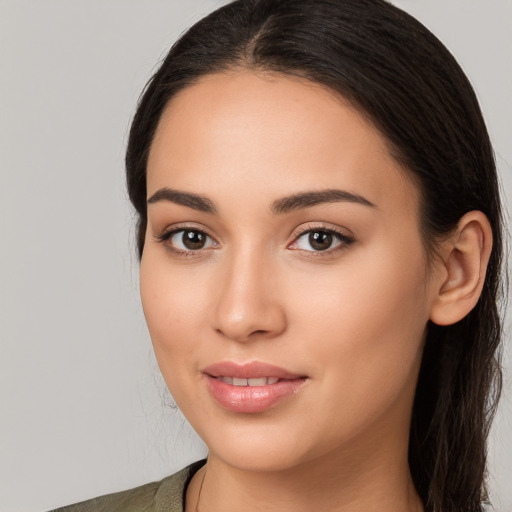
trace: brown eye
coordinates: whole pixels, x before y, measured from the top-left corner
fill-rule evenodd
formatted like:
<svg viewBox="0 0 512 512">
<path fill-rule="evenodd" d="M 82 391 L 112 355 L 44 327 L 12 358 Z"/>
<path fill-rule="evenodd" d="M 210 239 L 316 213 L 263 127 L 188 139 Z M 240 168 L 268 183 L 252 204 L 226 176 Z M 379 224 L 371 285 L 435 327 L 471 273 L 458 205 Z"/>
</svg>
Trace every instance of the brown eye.
<svg viewBox="0 0 512 512">
<path fill-rule="evenodd" d="M 179 229 L 163 235 L 159 237 L 160 241 L 165 244 L 171 249 L 177 252 L 182 253 L 197 251 L 214 247 L 216 246 L 215 241 L 208 235 L 201 230 L 193 229 Z"/>
<path fill-rule="evenodd" d="M 189 250 L 196 250 L 204 248 L 206 242 L 206 238 L 207 238 L 205 234 L 199 231 L 185 230 L 182 235 L 182 242 L 184 246 Z"/>
<path fill-rule="evenodd" d="M 313 253 L 327 251 L 331 252 L 332 250 L 341 249 L 350 245 L 354 242 L 353 238 L 333 230 L 327 229 L 311 229 L 301 233 L 290 247 L 292 249 L 297 249 Z"/>
<path fill-rule="evenodd" d="M 329 249 L 331 246 L 333 241 L 333 237 L 332 233 L 323 231 L 311 231 L 308 237 L 308 241 L 311 247 L 312 248 L 317 251 L 321 251 Z"/>
</svg>

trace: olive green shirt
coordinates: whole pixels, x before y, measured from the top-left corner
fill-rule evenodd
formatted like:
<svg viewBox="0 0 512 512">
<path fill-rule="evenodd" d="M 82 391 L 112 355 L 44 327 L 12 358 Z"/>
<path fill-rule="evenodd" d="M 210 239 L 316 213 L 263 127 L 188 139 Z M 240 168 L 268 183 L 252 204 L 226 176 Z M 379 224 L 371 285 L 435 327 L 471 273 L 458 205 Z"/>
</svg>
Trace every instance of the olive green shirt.
<svg viewBox="0 0 512 512">
<path fill-rule="evenodd" d="M 125 491 L 102 496 L 72 505 L 56 509 L 50 512 L 184 512 L 184 506 L 186 489 L 193 475 L 204 465 L 205 461 L 203 460 L 194 463 L 178 472 L 158 482 L 154 482 Z"/>
</svg>

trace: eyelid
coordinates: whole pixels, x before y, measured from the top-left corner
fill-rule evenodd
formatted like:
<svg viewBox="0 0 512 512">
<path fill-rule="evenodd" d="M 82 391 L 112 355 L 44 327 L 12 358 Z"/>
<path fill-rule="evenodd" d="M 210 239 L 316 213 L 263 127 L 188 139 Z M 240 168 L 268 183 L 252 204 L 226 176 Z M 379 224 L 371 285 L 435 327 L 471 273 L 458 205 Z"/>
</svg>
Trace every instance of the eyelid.
<svg viewBox="0 0 512 512">
<path fill-rule="evenodd" d="M 164 227 L 160 232 L 153 235 L 154 239 L 159 243 L 163 244 L 166 248 L 168 250 L 174 254 L 188 256 L 193 256 L 197 257 L 206 251 L 217 248 L 219 243 L 213 235 L 209 233 L 209 230 L 203 226 L 200 226 L 194 223 L 179 223 Z M 183 231 L 195 231 L 201 233 L 213 241 L 215 247 L 208 247 L 195 250 L 183 250 L 175 247 L 168 243 L 171 238 L 176 234 Z"/>
<path fill-rule="evenodd" d="M 343 226 L 339 226 L 326 222 L 307 222 L 293 229 L 289 236 L 294 240 L 301 235 L 307 232 L 314 231 L 314 230 L 331 232 L 339 235 L 343 237 L 354 239 L 355 237 L 352 231 L 348 228 Z"/>
<path fill-rule="evenodd" d="M 295 228 L 291 235 L 292 242 L 287 245 L 287 248 L 292 248 L 291 246 L 297 243 L 298 239 L 309 233 L 317 231 L 330 233 L 337 237 L 341 244 L 332 248 L 327 249 L 323 251 L 306 250 L 297 248 L 291 250 L 294 250 L 311 253 L 311 256 L 318 257 L 330 254 L 339 250 L 342 250 L 356 241 L 352 231 L 347 228 L 343 228 L 327 223 L 308 223 Z"/>
</svg>

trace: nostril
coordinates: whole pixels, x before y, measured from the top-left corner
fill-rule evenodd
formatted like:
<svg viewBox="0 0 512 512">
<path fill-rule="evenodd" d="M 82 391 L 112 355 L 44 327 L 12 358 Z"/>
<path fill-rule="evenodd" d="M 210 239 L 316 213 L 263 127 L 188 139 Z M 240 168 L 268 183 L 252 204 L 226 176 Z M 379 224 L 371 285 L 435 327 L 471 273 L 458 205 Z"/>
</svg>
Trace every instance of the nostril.
<svg viewBox="0 0 512 512">
<path fill-rule="evenodd" d="M 256 335 L 263 335 L 267 333 L 269 331 L 262 329 L 258 329 L 260 330 L 255 330 L 249 333 L 250 334 L 246 337 L 250 337 Z M 220 328 L 218 328 L 214 330 L 219 334 L 225 334 L 223 330 Z"/>
</svg>

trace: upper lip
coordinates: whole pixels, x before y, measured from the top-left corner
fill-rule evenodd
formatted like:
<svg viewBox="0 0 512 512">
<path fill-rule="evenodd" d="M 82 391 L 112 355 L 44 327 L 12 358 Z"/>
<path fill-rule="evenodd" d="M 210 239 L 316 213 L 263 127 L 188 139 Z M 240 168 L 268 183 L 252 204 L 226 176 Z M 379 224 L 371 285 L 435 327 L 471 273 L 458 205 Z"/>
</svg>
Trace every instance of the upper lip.
<svg viewBox="0 0 512 512">
<path fill-rule="evenodd" d="M 294 373 L 274 365 L 262 362 L 253 362 L 242 364 L 229 361 L 223 361 L 211 365 L 203 369 L 203 373 L 213 377 L 217 377 L 226 376 L 238 378 L 252 378 L 273 377 L 281 379 L 286 379 L 291 380 L 305 377 L 302 375 Z"/>
</svg>

